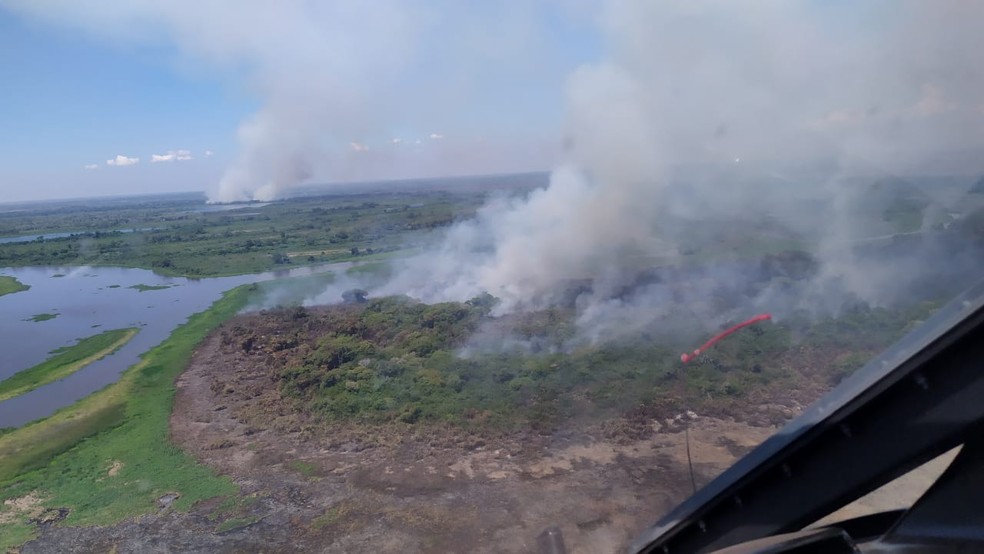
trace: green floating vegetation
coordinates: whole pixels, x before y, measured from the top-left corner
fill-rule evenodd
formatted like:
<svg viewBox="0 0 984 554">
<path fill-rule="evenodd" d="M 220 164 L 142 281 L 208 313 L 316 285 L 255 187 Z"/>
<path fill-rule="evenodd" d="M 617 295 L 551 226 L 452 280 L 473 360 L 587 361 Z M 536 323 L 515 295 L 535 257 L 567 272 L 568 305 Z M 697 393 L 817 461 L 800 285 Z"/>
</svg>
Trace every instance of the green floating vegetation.
<svg viewBox="0 0 984 554">
<path fill-rule="evenodd" d="M 54 381 L 67 377 L 85 366 L 114 352 L 137 334 L 138 328 L 110 330 L 80 340 L 74 345 L 57 349 L 52 352 L 53 356 L 39 364 L 19 372 L 0 382 L 0 401 L 8 399 L 31 391 Z M 41 321 L 37 315 L 33 321 Z"/>
<path fill-rule="evenodd" d="M 138 290 L 138 292 L 142 292 L 160 290 L 167 289 L 178 285 L 157 285 L 136 284 L 126 288 Z"/>
<path fill-rule="evenodd" d="M 179 493 L 170 509 L 187 512 L 198 500 L 236 493 L 236 486 L 227 478 L 219 477 L 170 442 L 168 427 L 175 392 L 174 381 L 189 362 L 196 345 L 215 327 L 244 307 L 257 288 L 248 284 L 227 292 L 206 311 L 196 314 L 121 376 L 120 380 L 49 417 L 0 436 L 0 552 L 17 546 L 37 535 L 37 527 L 30 522 L 31 511 L 63 507 L 70 510 L 63 524 L 74 525 L 110 524 L 135 515 L 156 511 L 161 495 Z"/>
<path fill-rule="evenodd" d="M 0 276 L 0 296 L 28 290 L 31 287 L 22 283 L 16 278 L 11 276 Z"/>
<path fill-rule="evenodd" d="M 24 320 L 24 321 L 37 322 L 41 322 L 50 320 L 55 318 L 60 314 L 54 313 L 39 313 L 41 314 L 36 314 Z"/>
</svg>

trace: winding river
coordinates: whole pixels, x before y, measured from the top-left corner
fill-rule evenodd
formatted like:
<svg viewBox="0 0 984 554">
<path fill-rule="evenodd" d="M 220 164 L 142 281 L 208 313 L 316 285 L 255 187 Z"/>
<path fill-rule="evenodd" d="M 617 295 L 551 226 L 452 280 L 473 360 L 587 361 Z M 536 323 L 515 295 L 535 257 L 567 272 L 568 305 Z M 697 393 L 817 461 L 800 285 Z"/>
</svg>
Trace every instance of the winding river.
<svg viewBox="0 0 984 554">
<path fill-rule="evenodd" d="M 0 275 L 11 275 L 32 288 L 0 297 L 0 380 L 46 360 L 52 350 L 105 330 L 136 326 L 141 330 L 133 339 L 113 354 L 91 364 L 69 377 L 0 403 L 0 427 L 16 427 L 50 414 L 115 381 L 124 370 L 139 361 L 139 356 L 167 338 L 173 330 L 191 315 L 207 308 L 225 291 L 240 285 L 284 277 L 343 270 L 352 267 L 350 262 L 239 276 L 197 279 L 162 276 L 147 270 L 112 267 L 44 267 L 0 268 Z M 42 313 L 56 314 L 55 318 L 42 321 L 31 321 L 32 316 Z"/>
</svg>

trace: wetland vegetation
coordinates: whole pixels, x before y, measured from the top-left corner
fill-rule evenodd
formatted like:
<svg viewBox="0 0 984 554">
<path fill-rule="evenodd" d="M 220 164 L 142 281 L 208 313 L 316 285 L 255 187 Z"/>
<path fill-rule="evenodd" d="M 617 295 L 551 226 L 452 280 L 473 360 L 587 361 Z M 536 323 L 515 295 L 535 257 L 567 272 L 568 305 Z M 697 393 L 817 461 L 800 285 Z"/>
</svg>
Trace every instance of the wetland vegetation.
<svg viewBox="0 0 984 554">
<path fill-rule="evenodd" d="M 231 291 L 206 311 L 193 316 L 163 343 L 144 355 L 141 362 L 124 373 L 120 380 L 47 418 L 0 435 L 0 499 L 34 498 L 30 513 L 18 510 L 16 503 L 0 503 L 0 551 L 22 543 L 37 533 L 36 521 L 45 514 L 58 514 L 58 509 L 67 508 L 63 523 L 78 525 L 108 523 L 127 517 L 156 510 L 159 497 L 169 493 L 179 493 L 171 506 L 175 510 L 186 510 L 197 501 L 236 492 L 229 479 L 219 477 L 173 445 L 168 438 L 168 424 L 174 393 L 174 381 L 186 365 L 195 347 L 209 331 L 246 305 L 254 288 L 246 285 Z"/>
<path fill-rule="evenodd" d="M 454 193 L 442 190 L 351 194 L 297 198 L 254 207 L 247 203 L 237 210 L 201 210 L 202 199 L 184 194 L 135 200 L 119 205 L 73 205 L 0 213 L 0 237 L 72 231 L 66 236 L 0 244 L 0 266 L 51 265 L 110 265 L 151 269 L 162 274 L 201 277 L 250 273 L 295 266 L 348 260 L 377 259 L 410 247 L 432 231 L 474 213 L 486 195 L 486 190 L 465 189 Z M 540 181 L 538 177 L 513 185 L 521 188 Z"/>
<path fill-rule="evenodd" d="M 64 378 L 92 362 L 112 353 L 136 335 L 138 329 L 130 328 L 105 331 L 96 335 L 79 340 L 76 344 L 54 350 L 50 358 L 37 365 L 19 372 L 0 382 L 0 401 L 28 392 L 56 380 Z"/>
<path fill-rule="evenodd" d="M 28 290 L 30 287 L 18 281 L 15 277 L 0 275 L 0 296 Z"/>
<path fill-rule="evenodd" d="M 816 241 L 766 220 L 714 220 L 689 222 L 671 259 L 638 258 L 636 273 L 610 300 L 630 303 L 633 288 L 667 286 L 666 323 L 603 341 L 580 335 L 577 297 L 591 285 L 571 278 L 566 301 L 498 316 L 496 297 L 486 294 L 461 302 L 426 304 L 401 295 L 370 297 L 356 286 L 384 281 L 395 272 L 393 258 L 426 251 L 435 231 L 472 216 L 488 195 L 488 190 L 430 190 L 317 196 L 230 210 L 203 211 L 197 198 L 136 199 L 116 206 L 57 207 L 0 214 L 0 235 L 68 234 L 40 240 L 0 243 L 0 265 L 117 265 L 148 268 L 165 275 L 212 276 L 349 260 L 363 262 L 344 271 L 294 279 L 289 286 L 269 282 L 237 288 L 180 327 L 114 383 L 47 418 L 0 433 L 0 552 L 36 537 L 44 526 L 114 525 L 128 517 L 160 510 L 197 511 L 213 532 L 231 536 L 264 527 L 265 510 L 284 482 L 329 487 L 336 470 L 356 488 L 356 500 L 303 516 L 304 533 L 333 537 L 355 517 L 369 522 L 379 513 L 358 503 L 383 489 L 345 465 L 332 466 L 314 453 L 286 455 L 306 444 L 329 444 L 345 457 L 373 447 L 381 468 L 436 456 L 451 466 L 491 445 L 533 465 L 541 453 L 523 449 L 583 433 L 606 448 L 651 439 L 660 425 L 673 431 L 682 414 L 693 413 L 760 429 L 780 425 L 934 311 L 954 291 L 936 282 L 915 283 L 911 297 L 881 306 L 850 298 L 822 313 L 791 310 L 773 322 L 734 336 L 682 367 L 679 354 L 693 350 L 710 328 L 681 300 L 696 278 L 707 280 L 723 267 L 740 267 L 757 276 L 740 287 L 716 286 L 702 303 L 721 311 L 736 309 L 737 300 L 768 287 L 789 294 L 817 273 Z M 919 244 L 984 244 L 983 211 L 973 207 L 951 221 L 932 220 L 925 232 L 914 231 L 926 206 L 916 202 L 897 202 L 872 217 L 898 233 L 857 244 L 870 256 L 887 256 Z M 56 380 L 118 346 L 132 328 L 97 334 L 0 384 L 0 400 Z M 198 348 L 204 351 L 195 388 L 207 410 L 176 432 L 171 419 L 177 380 Z M 262 491 L 243 492 L 254 476 L 248 467 L 222 465 L 254 457 L 274 461 L 261 468 L 269 482 Z M 196 444 L 194 425 L 224 416 L 237 432 L 217 437 L 209 427 Z M 352 284 L 328 306 L 301 306 L 326 289 Z M 140 292 L 166 289 L 169 285 L 130 281 L 122 285 Z M 270 308 L 237 316 L 244 306 Z M 524 470 L 513 485 L 540 473 Z"/>
</svg>

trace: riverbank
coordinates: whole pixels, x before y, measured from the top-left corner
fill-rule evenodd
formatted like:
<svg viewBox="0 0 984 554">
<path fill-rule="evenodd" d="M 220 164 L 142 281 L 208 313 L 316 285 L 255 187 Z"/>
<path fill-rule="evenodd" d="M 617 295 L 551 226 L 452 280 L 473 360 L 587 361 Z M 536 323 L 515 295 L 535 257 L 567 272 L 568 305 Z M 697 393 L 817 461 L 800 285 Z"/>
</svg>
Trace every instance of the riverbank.
<svg viewBox="0 0 984 554">
<path fill-rule="evenodd" d="M 140 331 L 136 328 L 126 328 L 106 331 L 80 340 L 74 345 L 55 350 L 52 357 L 37 365 L 19 372 L 0 382 L 0 401 L 6 400 L 66 377 L 93 362 L 110 355 L 132 339 Z"/>
<path fill-rule="evenodd" d="M 127 517 L 159 510 L 164 502 L 170 510 L 187 511 L 196 501 L 235 492 L 236 488 L 228 478 L 217 477 L 213 471 L 201 465 L 168 440 L 168 423 L 174 399 L 174 380 L 186 366 L 199 342 L 214 328 L 249 304 L 256 287 L 248 284 L 227 292 L 208 309 L 192 316 L 163 342 L 142 356 L 141 362 L 127 370 L 117 382 L 42 420 L 0 436 L 0 552 L 12 548 L 36 536 L 41 525 L 59 520 L 72 525 L 110 524 Z"/>
</svg>

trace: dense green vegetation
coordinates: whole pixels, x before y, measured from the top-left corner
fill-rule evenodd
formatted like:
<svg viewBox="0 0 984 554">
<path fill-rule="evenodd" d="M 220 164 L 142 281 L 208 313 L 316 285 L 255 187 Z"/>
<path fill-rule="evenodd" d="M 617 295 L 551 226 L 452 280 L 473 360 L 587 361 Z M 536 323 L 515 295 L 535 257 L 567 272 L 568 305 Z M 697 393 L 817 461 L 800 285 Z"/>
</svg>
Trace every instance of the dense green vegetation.
<svg viewBox="0 0 984 554">
<path fill-rule="evenodd" d="M 0 436 L 0 551 L 22 543 L 35 535 L 37 527 L 29 522 L 30 514 L 5 501 L 16 499 L 35 499 L 40 511 L 68 508 L 67 524 L 105 524 L 138 514 L 158 510 L 157 499 L 168 492 L 181 495 L 171 504 L 171 509 L 187 510 L 198 500 L 234 493 L 236 487 L 227 479 L 217 477 L 171 443 L 168 438 L 168 423 L 173 401 L 174 381 L 186 365 L 195 347 L 209 331 L 247 304 L 256 288 L 246 285 L 227 293 L 209 309 L 193 316 L 164 342 L 144 355 L 142 362 L 126 371 L 119 381 L 47 418 Z"/>
<path fill-rule="evenodd" d="M 72 232 L 72 236 L 0 244 L 0 266 L 49 265 L 110 265 L 148 268 L 168 275 L 209 276 L 259 272 L 287 266 L 379 257 L 411 246 L 436 228 L 447 226 L 457 219 L 471 215 L 484 199 L 485 192 L 467 190 L 455 193 L 439 191 L 337 195 L 291 199 L 267 205 L 250 205 L 234 210 L 203 211 L 201 198 L 162 199 L 123 206 L 95 206 L 0 213 L 0 236 L 19 236 L 56 232 Z"/>
<path fill-rule="evenodd" d="M 14 277 L 10 276 L 4 276 L 0 275 L 0 296 L 28 290 L 31 287 L 22 283 Z"/>
<path fill-rule="evenodd" d="M 19 372 L 0 382 L 0 401 L 28 392 L 49 383 L 68 376 L 85 366 L 112 353 L 131 339 L 139 330 L 135 328 L 104 331 L 96 335 L 79 340 L 76 344 L 58 349 L 52 352 L 53 356 L 39 364 Z"/>
<path fill-rule="evenodd" d="M 274 369 L 283 394 L 303 409 L 329 420 L 353 420 L 373 423 L 443 421 L 460 425 L 499 428 L 532 428 L 545 431 L 586 414 L 601 418 L 632 412 L 663 416 L 686 407 L 714 412 L 763 392 L 783 391 L 803 385 L 829 387 L 893 341 L 937 307 L 930 303 L 894 310 L 859 305 L 818 323 L 801 315 L 736 334 L 687 366 L 680 365 L 679 353 L 693 348 L 696 338 L 684 339 L 680 333 L 654 333 L 596 346 L 575 340 L 574 311 L 555 309 L 493 320 L 487 316 L 494 299 L 482 296 L 467 303 L 421 304 L 398 296 L 314 312 L 298 308 L 281 313 L 273 326 L 281 333 L 241 326 L 227 332 L 226 342 L 263 357 Z M 499 345 L 483 352 L 472 335 L 477 331 Z"/>
<path fill-rule="evenodd" d="M 519 176 L 510 181 L 501 177 L 477 187 L 456 183 L 443 189 L 403 189 L 399 191 L 350 192 L 288 199 L 269 204 L 248 204 L 232 210 L 204 208 L 200 195 L 179 195 L 87 203 L 45 204 L 35 208 L 0 213 L 0 237 L 62 233 L 70 236 L 0 244 L 0 266 L 53 265 L 110 265 L 147 268 L 169 275 L 208 276 L 250 273 L 291 266 L 348 260 L 367 260 L 405 254 L 428 242 L 431 232 L 474 214 L 492 189 L 504 188 L 518 194 L 543 183 L 542 177 Z M 646 254 L 638 259 L 639 266 L 679 261 L 700 264 L 725 257 L 752 257 L 785 250 L 812 249 L 817 238 L 799 235 L 770 217 L 756 217 L 746 221 L 718 217 L 709 220 L 681 221 L 666 226 L 667 238 L 678 246 L 682 260 L 656 259 Z M 863 219 L 873 224 L 870 235 L 882 237 L 928 229 L 938 230 L 962 219 L 981 204 L 976 194 L 965 195 L 968 201 L 946 207 L 934 204 L 911 183 L 891 181 L 866 183 L 859 202 Z M 984 235 L 974 225 L 958 224 L 957 232 L 979 239 Z M 920 186 L 944 186 L 933 181 Z"/>
</svg>

